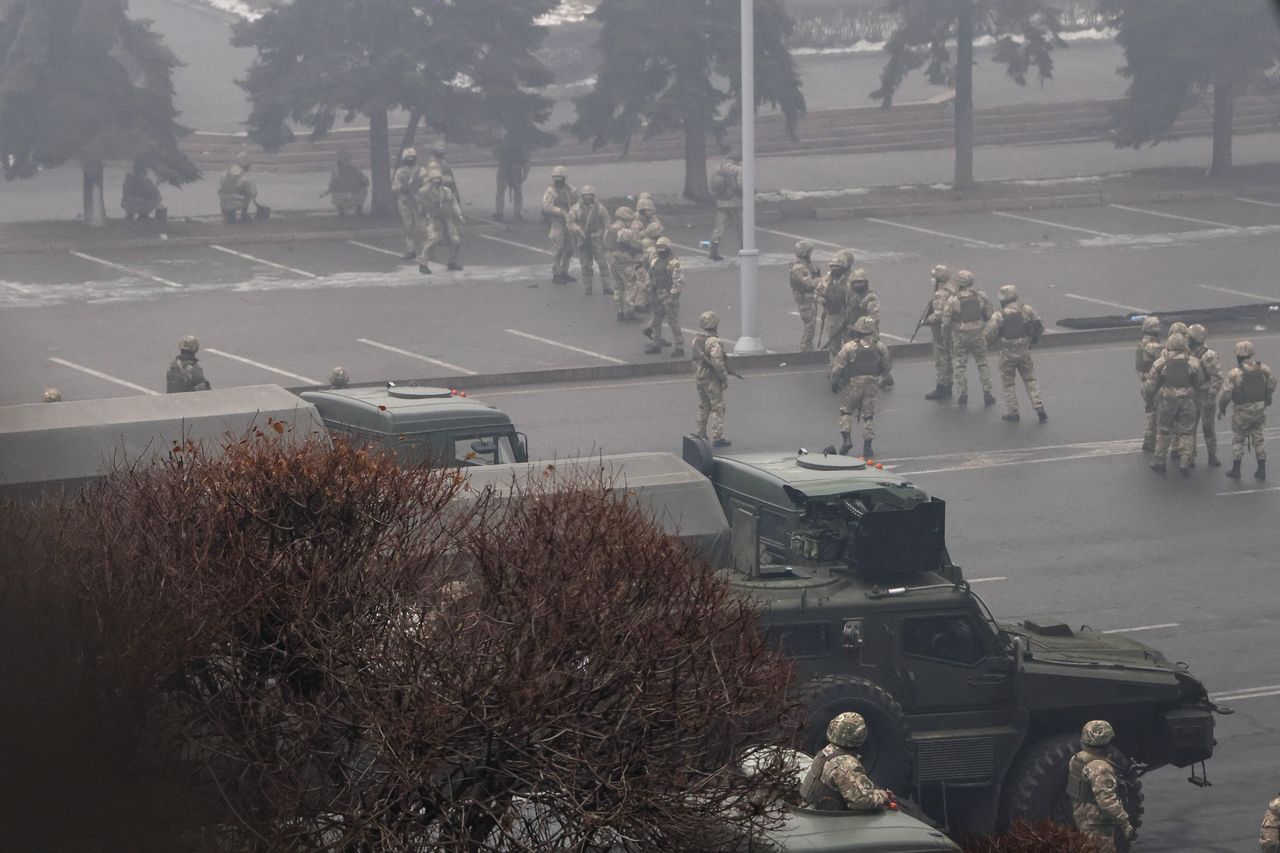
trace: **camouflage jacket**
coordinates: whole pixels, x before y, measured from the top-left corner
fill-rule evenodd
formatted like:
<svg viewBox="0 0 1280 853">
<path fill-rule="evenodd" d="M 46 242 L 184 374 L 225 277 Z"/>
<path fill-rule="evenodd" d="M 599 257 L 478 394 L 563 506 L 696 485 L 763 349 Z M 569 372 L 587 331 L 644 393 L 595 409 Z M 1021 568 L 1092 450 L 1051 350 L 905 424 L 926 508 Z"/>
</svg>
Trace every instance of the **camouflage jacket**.
<svg viewBox="0 0 1280 853">
<path fill-rule="evenodd" d="M 166 387 L 167 393 L 178 393 L 210 390 L 210 386 L 196 357 L 185 352 L 180 354 L 171 362 L 166 375 Z"/>
<path fill-rule="evenodd" d="M 416 201 L 422 215 L 436 219 L 448 219 L 461 224 L 464 218 L 461 207 L 452 190 L 447 186 L 442 184 L 438 186 L 428 183 L 419 190 L 416 196 Z"/>
<path fill-rule="evenodd" d="M 888 801 L 888 796 L 884 791 L 877 789 L 860 762 L 856 757 L 840 749 L 840 754 L 834 756 L 825 761 L 821 770 L 820 781 L 825 785 L 837 791 L 843 798 L 848 809 L 858 811 L 877 811 L 883 809 Z M 822 751 L 839 749 L 830 745 Z"/>
<path fill-rule="evenodd" d="M 969 289 L 976 299 L 978 307 L 978 319 L 970 320 L 965 320 L 961 318 L 963 300 L 970 298 L 964 296 L 964 290 L 959 290 L 948 299 L 942 313 L 941 327 L 944 331 L 953 329 L 961 333 L 974 333 L 979 331 L 989 322 L 994 310 L 991 302 L 984 292 Z"/>
<path fill-rule="evenodd" d="M 665 235 L 665 229 L 661 220 L 656 214 L 650 217 L 647 222 L 638 214 L 637 214 L 631 225 L 632 231 L 636 233 L 641 240 L 655 241 Z"/>
<path fill-rule="evenodd" d="M 1280 796 L 1278 796 L 1269 803 L 1262 820 L 1259 838 L 1259 853 L 1280 853 Z"/>
<path fill-rule="evenodd" d="M 392 191 L 398 196 L 407 201 L 413 201 L 419 191 L 427 182 L 425 169 L 416 165 L 402 165 L 396 169 L 392 181 Z"/>
<path fill-rule="evenodd" d="M 1262 411 L 1269 405 L 1277 389 L 1277 379 L 1268 365 L 1257 362 L 1251 362 L 1248 371 L 1258 370 L 1261 374 L 1265 400 L 1252 402 L 1235 402 L 1236 409 L 1246 411 Z M 1218 406 L 1223 409 L 1238 396 L 1242 396 L 1245 388 L 1246 369 L 1238 366 L 1228 371 L 1218 397 Z"/>
<path fill-rule="evenodd" d="M 1198 359 L 1189 354 L 1171 353 L 1166 354 L 1157 359 L 1147 379 L 1144 392 L 1149 398 L 1157 395 L 1165 397 L 1192 397 L 1198 395 L 1205 381 L 1202 367 Z M 1186 361 L 1187 385 L 1170 384 L 1170 371 L 1180 371 L 1179 362 Z"/>
<path fill-rule="evenodd" d="M 948 301 L 956 292 L 956 288 L 948 281 L 936 285 L 930 303 L 924 324 L 931 327 L 941 329 L 942 315 Z"/>
<path fill-rule="evenodd" d="M 1129 825 L 1130 818 L 1119 796 L 1119 785 L 1114 765 L 1106 753 L 1086 746 L 1072 757 L 1068 766 L 1068 793 L 1071 797 L 1076 826 L 1095 825 Z"/>
<path fill-rule="evenodd" d="M 660 298 L 668 298 L 672 300 L 678 300 L 683 290 L 684 280 L 682 269 L 679 259 L 672 255 L 667 256 L 665 276 L 662 272 L 659 255 L 656 251 L 646 253 L 645 268 L 651 288 L 658 293 Z"/>
<path fill-rule="evenodd" d="M 219 195 L 228 198 L 233 198 L 247 201 L 256 198 L 256 184 L 249 178 L 246 170 L 238 165 L 232 165 L 225 172 L 219 187 Z"/>
<path fill-rule="evenodd" d="M 609 225 L 609 211 L 603 204 L 597 201 L 589 205 L 580 199 L 570 208 L 568 220 L 572 229 L 576 227 L 580 237 L 585 237 L 594 241 L 602 239 L 605 232 Z"/>
<path fill-rule="evenodd" d="M 724 161 L 710 178 L 710 188 L 716 199 L 716 206 L 722 208 L 740 208 L 743 204 L 743 195 L 742 170 L 741 166 L 731 161 Z"/>
<path fill-rule="evenodd" d="M 644 251 L 643 241 L 640 232 L 633 227 L 633 223 L 616 220 L 610 228 L 610 232 L 616 230 L 616 247 L 611 250 L 620 253 L 637 262 L 641 261 Z"/>
<path fill-rule="evenodd" d="M 892 358 L 887 346 L 879 341 L 866 338 L 855 338 L 844 344 L 837 354 L 832 365 L 830 377 L 833 382 L 845 383 L 858 376 L 869 376 L 880 377 L 889 372 L 892 365 Z M 868 350 L 874 353 L 874 358 L 867 353 Z"/>
<path fill-rule="evenodd" d="M 1202 345 L 1191 350 L 1192 355 L 1200 360 L 1206 381 L 1200 390 L 1203 398 L 1211 403 L 1216 399 L 1222 388 L 1224 379 L 1221 367 L 1221 362 L 1216 352 L 1207 346 Z"/>
<path fill-rule="evenodd" d="M 580 200 L 576 188 L 566 182 L 561 190 L 553 184 L 547 188 L 542 198 L 541 211 L 543 218 L 555 222 L 567 222 L 569 211 Z"/>
<path fill-rule="evenodd" d="M 829 268 L 815 289 L 815 295 L 819 303 L 827 315 L 827 324 L 830 329 L 844 323 L 852 300 L 852 294 L 848 279 L 849 272 L 838 278 L 833 275 L 833 271 Z"/>
<path fill-rule="evenodd" d="M 1030 305 L 1014 301 L 992 314 L 991 322 L 993 331 L 1001 345 L 1008 346 L 1023 344 L 1028 340 L 1038 340 L 1044 329 L 1043 323 L 1037 312 Z M 1019 317 L 1021 314 L 1021 334 L 1016 334 Z"/>
<path fill-rule="evenodd" d="M 723 344 L 716 334 L 697 335 L 692 344 L 692 358 L 696 380 L 699 384 L 713 382 L 724 385 L 728 382 L 727 364 Z"/>
<path fill-rule="evenodd" d="M 452 167 L 443 159 L 434 157 L 428 162 L 427 169 L 428 173 L 434 169 L 440 172 L 444 181 L 444 185 L 450 189 L 460 201 L 460 196 Z"/>
<path fill-rule="evenodd" d="M 1151 369 L 1155 362 L 1162 354 L 1164 348 L 1157 335 L 1144 335 L 1138 344 L 1135 356 L 1135 367 L 1140 379 L 1144 381 L 1149 374 Z"/>
<path fill-rule="evenodd" d="M 863 316 L 869 316 L 879 324 L 880 312 L 880 301 L 876 291 L 868 289 L 860 293 L 851 288 L 848 317 L 850 326 Z"/>
<path fill-rule="evenodd" d="M 821 276 L 820 269 L 809 261 L 798 258 L 793 262 L 790 271 L 790 284 L 793 294 L 797 301 L 806 302 L 812 302 Z"/>
</svg>

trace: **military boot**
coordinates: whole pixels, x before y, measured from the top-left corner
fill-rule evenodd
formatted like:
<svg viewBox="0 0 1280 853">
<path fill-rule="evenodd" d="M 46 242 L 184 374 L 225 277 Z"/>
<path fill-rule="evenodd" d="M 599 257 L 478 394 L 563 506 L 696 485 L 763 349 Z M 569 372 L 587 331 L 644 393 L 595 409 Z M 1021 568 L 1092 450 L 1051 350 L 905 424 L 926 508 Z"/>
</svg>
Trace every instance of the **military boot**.
<svg viewBox="0 0 1280 853">
<path fill-rule="evenodd" d="M 614 291 L 613 288 L 606 285 L 602 285 L 602 292 L 606 295 L 613 295 Z"/>
<path fill-rule="evenodd" d="M 1254 475 L 1256 479 L 1266 481 L 1266 459 L 1259 459 L 1257 462 L 1257 467 Z"/>
<path fill-rule="evenodd" d="M 421 274 L 432 274 L 432 269 L 431 271 L 430 266 L 424 263 L 419 265 L 418 269 Z"/>
<path fill-rule="evenodd" d="M 957 404 L 961 406 L 967 406 L 968 402 L 968 397 L 967 392 L 962 392 L 956 400 Z"/>
<path fill-rule="evenodd" d="M 1037 417 L 1041 423 L 1047 422 L 1048 418 L 1047 412 L 1043 406 L 1036 409 Z M 1154 450 L 1154 446 L 1152 449 Z"/>
<path fill-rule="evenodd" d="M 1145 453 L 1152 453 L 1155 449 L 1155 438 L 1144 439 L 1142 446 L 1142 451 Z"/>
<path fill-rule="evenodd" d="M 1162 474 L 1166 473 L 1166 464 L 1164 460 L 1157 460 L 1150 463 L 1150 467 L 1154 472 Z"/>
<path fill-rule="evenodd" d="M 850 432 L 841 432 L 842 440 L 842 444 L 838 452 L 841 455 L 847 455 L 852 448 L 853 444 Z"/>
<path fill-rule="evenodd" d="M 1241 479 L 1242 475 L 1241 471 L 1242 459 L 1234 459 L 1232 466 L 1225 474 L 1228 478 L 1237 479 Z"/>
<path fill-rule="evenodd" d="M 1182 477 L 1190 477 L 1192 474 L 1191 468 L 1194 466 L 1180 466 L 1180 473 Z"/>
<path fill-rule="evenodd" d="M 950 399 L 951 395 L 951 386 L 938 384 L 932 392 L 926 393 L 925 399 L 929 400 L 940 401 Z"/>
<path fill-rule="evenodd" d="M 1010 412 L 1002 416 L 1002 420 L 1008 422 L 1020 422 L 1020 414 L 1016 412 Z"/>
<path fill-rule="evenodd" d="M 655 344 L 644 348 L 643 353 L 652 355 L 661 353 L 661 349 L 662 348 Z"/>
<path fill-rule="evenodd" d="M 1221 462 L 1218 456 L 1214 453 L 1209 453 L 1207 463 L 1211 467 L 1221 467 Z"/>
<path fill-rule="evenodd" d="M 683 357 L 685 355 L 685 351 L 682 345 L 678 345 L 670 352 L 670 357 L 675 358 Z"/>
<path fill-rule="evenodd" d="M 994 405 L 997 401 L 993 394 L 989 391 L 984 391 L 984 406 L 988 407 Z"/>
<path fill-rule="evenodd" d="M 724 259 L 719 252 L 719 243 L 717 242 L 710 243 L 709 259 L 713 261 L 721 261 Z"/>
<path fill-rule="evenodd" d="M 868 460 L 872 458 L 872 439 L 864 439 L 862 455 L 864 459 Z"/>
</svg>

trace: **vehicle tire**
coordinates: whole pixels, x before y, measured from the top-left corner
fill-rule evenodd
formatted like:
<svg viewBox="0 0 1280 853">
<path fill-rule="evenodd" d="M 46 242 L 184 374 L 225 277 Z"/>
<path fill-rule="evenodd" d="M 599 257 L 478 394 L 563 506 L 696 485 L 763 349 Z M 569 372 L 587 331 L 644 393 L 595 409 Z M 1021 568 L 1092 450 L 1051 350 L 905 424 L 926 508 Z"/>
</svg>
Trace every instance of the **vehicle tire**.
<svg viewBox="0 0 1280 853">
<path fill-rule="evenodd" d="M 1059 734 L 1047 737 L 1026 748 L 1006 780 L 1003 825 L 1018 819 L 1033 823 L 1046 819 L 1065 825 L 1074 825 L 1071 803 L 1067 791 L 1067 775 L 1070 758 L 1081 749 L 1079 734 Z M 1120 796 L 1135 829 L 1141 826 L 1144 809 L 1144 799 L 1140 779 L 1123 779 L 1130 763 L 1128 757 L 1122 755 L 1118 774 L 1121 778 Z"/>
<path fill-rule="evenodd" d="M 890 693 L 865 680 L 850 676 L 834 675 L 815 679 L 801 688 L 801 699 L 808 711 L 803 747 L 807 753 L 816 754 L 827 743 L 825 734 L 828 723 L 840 712 L 853 711 L 862 715 L 868 727 L 868 739 L 860 751 L 862 763 L 877 786 L 903 793 L 909 791 L 910 761 L 908 746 L 909 724 L 903 709 Z"/>
</svg>

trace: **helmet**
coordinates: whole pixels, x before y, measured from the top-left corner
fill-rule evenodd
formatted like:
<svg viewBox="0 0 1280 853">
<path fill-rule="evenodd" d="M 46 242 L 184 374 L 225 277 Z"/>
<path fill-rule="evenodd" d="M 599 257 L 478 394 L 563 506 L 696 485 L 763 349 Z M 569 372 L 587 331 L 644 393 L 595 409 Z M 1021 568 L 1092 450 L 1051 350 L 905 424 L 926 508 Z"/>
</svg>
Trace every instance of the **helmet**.
<svg viewBox="0 0 1280 853">
<path fill-rule="evenodd" d="M 863 316 L 856 321 L 853 327 L 854 334 L 865 335 L 874 335 L 876 330 L 874 320 L 868 316 Z"/>
<path fill-rule="evenodd" d="M 433 168 L 428 171 L 427 177 L 429 181 L 439 181 L 443 182 L 443 173 L 438 169 Z"/>
<path fill-rule="evenodd" d="M 250 161 L 248 152 L 242 151 L 236 155 L 236 165 L 242 168 L 248 168 L 250 165 Z"/>
<path fill-rule="evenodd" d="M 401 157 L 402 161 L 409 161 L 418 159 L 416 149 L 411 147 L 403 150 Z"/>
<path fill-rule="evenodd" d="M 656 206 L 652 200 L 652 199 L 646 196 L 642 196 L 638 201 L 636 205 L 636 212 L 652 212 L 656 210 Z"/>
<path fill-rule="evenodd" d="M 1149 315 L 1142 321 L 1142 332 L 1145 334 L 1158 334 L 1160 331 L 1161 322 L 1158 316 L 1153 315 Z"/>
<path fill-rule="evenodd" d="M 949 269 L 944 265 L 935 265 L 931 271 L 931 275 L 936 282 L 945 282 L 949 281 L 950 277 Z"/>
<path fill-rule="evenodd" d="M 843 249 L 838 251 L 831 262 L 831 267 L 846 269 L 851 269 L 856 260 L 853 251 L 848 249 Z"/>
<path fill-rule="evenodd" d="M 188 335 L 182 339 L 179 345 L 180 352 L 196 353 L 200 347 L 198 339 L 196 337 Z"/>
<path fill-rule="evenodd" d="M 622 206 L 615 211 L 615 217 L 626 222 L 631 221 L 634 217 L 634 212 L 630 207 Z"/>
<path fill-rule="evenodd" d="M 708 310 L 702 313 L 699 318 L 699 324 L 702 329 L 708 331 L 715 330 L 718 326 L 719 318 L 716 312 Z"/>
<path fill-rule="evenodd" d="M 1238 341 L 1235 347 L 1235 354 L 1237 358 L 1252 359 L 1256 354 L 1256 349 L 1254 343 L 1248 340 Z"/>
<path fill-rule="evenodd" d="M 555 166 L 551 171 L 551 176 L 553 179 L 562 179 L 567 178 L 567 169 L 563 166 Z"/>
<path fill-rule="evenodd" d="M 332 388 L 341 388 L 346 387 L 349 383 L 349 376 L 343 367 L 338 366 L 331 371 L 328 379 L 329 383 Z"/>
<path fill-rule="evenodd" d="M 851 281 L 854 282 L 868 283 L 868 278 L 864 269 L 859 268 L 854 270 L 851 276 Z"/>
<path fill-rule="evenodd" d="M 1207 330 L 1202 324 L 1193 324 L 1188 328 L 1187 335 L 1191 342 L 1196 344 L 1200 344 L 1204 343 L 1207 337 Z"/>
<path fill-rule="evenodd" d="M 55 388 L 47 388 L 43 393 L 42 402 L 49 403 L 58 402 L 62 402 L 63 398 L 61 392 Z"/>
<path fill-rule="evenodd" d="M 1171 324 L 1169 328 L 1169 334 L 1181 334 L 1185 336 L 1188 331 L 1188 325 L 1180 321 L 1179 321 Z"/>
<path fill-rule="evenodd" d="M 956 286 L 963 289 L 971 287 L 974 283 L 974 276 L 972 272 L 967 270 L 959 270 L 956 275 Z"/>
<path fill-rule="evenodd" d="M 438 157 L 443 157 L 447 151 L 443 142 L 437 142 L 432 145 L 431 152 Z"/>
<path fill-rule="evenodd" d="M 337 155 L 337 161 L 343 164 L 347 164 L 351 162 L 352 156 L 350 152 L 345 150 L 340 150 Z"/>
<path fill-rule="evenodd" d="M 827 740 L 836 745 L 848 749 L 860 747 L 867 739 L 867 728 L 864 718 L 857 712 L 843 712 L 838 715 L 829 723 L 826 733 Z"/>
<path fill-rule="evenodd" d="M 655 248 L 661 252 L 667 252 L 671 251 L 672 243 L 669 238 L 664 236 L 657 239 L 655 243 Z"/>
<path fill-rule="evenodd" d="M 593 185 L 584 185 L 580 191 L 580 196 L 590 196 L 594 197 L 596 193 Z"/>
<path fill-rule="evenodd" d="M 800 240 L 795 245 L 794 249 L 796 257 L 806 257 L 810 255 L 814 248 L 813 243 L 807 240 Z"/>
<path fill-rule="evenodd" d="M 1002 303 L 1012 302 L 1018 300 L 1018 295 L 1014 285 L 1008 284 L 1000 287 L 999 292 L 999 298 Z"/>
<path fill-rule="evenodd" d="M 1173 332 L 1168 337 L 1166 344 L 1167 349 L 1174 352 L 1181 352 L 1187 350 L 1187 344 L 1185 336 L 1181 333 Z"/>
<path fill-rule="evenodd" d="M 1109 722 L 1102 720 L 1096 720 L 1086 723 L 1083 727 L 1081 733 L 1081 741 L 1085 746 L 1098 747 L 1106 746 L 1112 742 L 1115 734 L 1113 727 Z"/>
</svg>

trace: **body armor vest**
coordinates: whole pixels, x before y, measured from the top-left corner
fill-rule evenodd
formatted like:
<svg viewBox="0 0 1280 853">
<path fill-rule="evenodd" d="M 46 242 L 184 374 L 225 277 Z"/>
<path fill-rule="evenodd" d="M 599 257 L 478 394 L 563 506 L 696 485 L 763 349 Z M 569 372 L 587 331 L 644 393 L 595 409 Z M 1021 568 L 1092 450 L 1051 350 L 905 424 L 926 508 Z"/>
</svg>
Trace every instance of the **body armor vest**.
<svg viewBox="0 0 1280 853">
<path fill-rule="evenodd" d="M 652 285 L 658 290 L 663 291 L 669 291 L 673 285 L 670 269 L 670 258 L 662 255 L 658 253 L 649 271 Z"/>
<path fill-rule="evenodd" d="M 1249 369 L 1242 367 L 1242 382 L 1232 391 L 1232 401 L 1237 404 L 1265 402 L 1266 396 L 1266 384 L 1264 374 L 1260 368 Z"/>
<path fill-rule="evenodd" d="M 844 282 L 832 279 L 825 293 L 824 304 L 829 313 L 840 314 L 846 311 L 848 304 L 848 293 Z"/>
<path fill-rule="evenodd" d="M 864 376 L 878 376 L 881 372 L 881 355 L 874 346 L 865 346 L 859 345 L 847 369 L 847 375 L 851 377 Z"/>
<path fill-rule="evenodd" d="M 1143 367 L 1143 373 L 1149 373 L 1157 357 L 1153 352 L 1153 347 L 1148 345 L 1155 342 L 1155 338 L 1144 338 L 1138 345 L 1139 356 Z"/>
<path fill-rule="evenodd" d="M 1191 374 L 1188 358 L 1183 356 L 1169 358 L 1164 367 L 1164 386 L 1171 388 L 1187 388 L 1192 387 Z"/>
<path fill-rule="evenodd" d="M 1020 307 L 1016 306 L 1011 306 L 1003 311 L 1003 320 L 1001 324 L 1000 332 L 1002 340 L 1016 340 L 1025 338 L 1027 335 L 1025 318 Z"/>
<path fill-rule="evenodd" d="M 831 745 L 818 753 L 805 776 L 799 791 L 802 799 L 807 806 L 817 809 L 839 811 L 848 809 L 843 796 L 836 790 L 822 781 L 822 771 L 829 760 L 841 755 L 854 755 L 844 749 Z"/>
<path fill-rule="evenodd" d="M 968 323 L 981 322 L 981 304 L 978 296 L 970 291 L 966 291 L 957 297 L 959 310 L 958 314 L 959 320 L 963 323 Z"/>
</svg>

